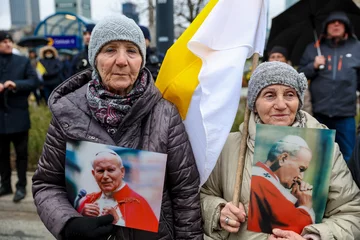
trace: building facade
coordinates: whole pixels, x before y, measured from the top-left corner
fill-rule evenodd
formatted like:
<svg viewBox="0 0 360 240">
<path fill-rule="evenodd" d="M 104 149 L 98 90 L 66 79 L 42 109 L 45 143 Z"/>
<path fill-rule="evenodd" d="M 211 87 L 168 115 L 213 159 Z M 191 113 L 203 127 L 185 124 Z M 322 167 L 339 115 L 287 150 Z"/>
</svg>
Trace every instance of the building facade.
<svg viewBox="0 0 360 240">
<path fill-rule="evenodd" d="M 55 11 L 58 12 L 69 12 L 78 15 L 83 16 L 87 18 L 91 18 L 91 1 L 89 0 L 55 0 Z"/>
<path fill-rule="evenodd" d="M 12 0 L 8 2 L 11 4 L 10 5 L 11 21 L 12 28 L 16 28 L 14 29 L 21 28 L 31 26 L 31 27 L 35 27 L 40 21 L 40 19 L 39 0 Z"/>
</svg>

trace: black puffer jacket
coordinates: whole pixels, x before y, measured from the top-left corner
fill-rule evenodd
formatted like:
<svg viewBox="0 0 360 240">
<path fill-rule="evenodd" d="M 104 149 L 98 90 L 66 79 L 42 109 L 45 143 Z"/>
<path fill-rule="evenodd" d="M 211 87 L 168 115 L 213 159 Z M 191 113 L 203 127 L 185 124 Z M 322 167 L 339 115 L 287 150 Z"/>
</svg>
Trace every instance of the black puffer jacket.
<svg viewBox="0 0 360 240">
<path fill-rule="evenodd" d="M 177 110 L 174 105 L 163 99 L 150 77 L 148 86 L 145 92 L 135 103 L 120 125 L 116 135 L 112 139 L 91 115 L 87 102 L 86 96 L 87 84 L 90 79 L 91 71 L 86 70 L 75 75 L 55 89 L 50 98 L 49 104 L 53 117 L 47 136 L 42 155 L 39 161 L 38 168 L 33 178 L 33 193 L 39 216 L 46 226 L 55 237 L 61 238 L 60 234 L 67 220 L 75 216 L 79 216 L 68 200 L 65 185 L 64 165 L 65 159 L 66 140 L 70 139 L 79 140 L 85 140 L 105 144 L 140 149 L 168 154 L 159 229 L 159 234 L 119 227 L 117 233 L 117 239 L 202 239 L 202 228 L 199 193 L 199 175 L 185 129 Z"/>
</svg>

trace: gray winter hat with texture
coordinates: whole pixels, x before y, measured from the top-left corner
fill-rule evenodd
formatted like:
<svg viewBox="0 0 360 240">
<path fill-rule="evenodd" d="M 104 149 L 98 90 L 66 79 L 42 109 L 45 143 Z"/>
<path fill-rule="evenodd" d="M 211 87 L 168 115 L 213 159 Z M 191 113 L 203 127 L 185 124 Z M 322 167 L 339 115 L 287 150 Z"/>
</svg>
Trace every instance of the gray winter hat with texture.
<svg viewBox="0 0 360 240">
<path fill-rule="evenodd" d="M 124 41 L 128 41 L 133 43 L 139 48 L 142 58 L 142 68 L 144 67 L 146 58 L 146 48 L 145 39 L 143 34 L 139 26 L 135 22 L 135 21 L 123 15 L 118 16 L 114 16 L 105 18 L 96 24 L 92 31 L 88 49 L 89 62 L 94 69 L 96 69 L 95 64 L 95 60 L 102 47 L 108 43 L 112 41 L 120 40 Z"/>
<path fill-rule="evenodd" d="M 303 73 L 299 73 L 292 67 L 288 64 L 276 61 L 271 62 L 265 62 L 261 64 L 256 68 L 251 77 L 249 82 L 248 89 L 247 103 L 250 110 L 254 112 L 255 104 L 256 100 L 261 90 L 268 86 L 278 84 L 286 85 L 295 89 L 300 100 L 299 109 L 303 106 L 304 97 L 305 91 L 307 88 L 307 79 Z"/>
</svg>

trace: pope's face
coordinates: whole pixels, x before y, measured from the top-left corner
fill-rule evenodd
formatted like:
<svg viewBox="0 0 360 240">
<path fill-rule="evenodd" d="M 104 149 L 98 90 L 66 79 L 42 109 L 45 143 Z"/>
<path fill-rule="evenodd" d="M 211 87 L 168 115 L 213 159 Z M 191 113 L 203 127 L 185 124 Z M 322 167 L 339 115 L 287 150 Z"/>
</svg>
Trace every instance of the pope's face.
<svg viewBox="0 0 360 240">
<path fill-rule="evenodd" d="M 303 148 L 297 153 L 296 157 L 286 153 L 280 155 L 279 163 L 280 167 L 275 173 L 278 177 L 282 185 L 286 188 L 291 189 L 294 184 L 302 180 L 304 176 L 304 172 L 306 171 L 310 164 L 312 156 L 311 152 L 307 149 Z"/>
<path fill-rule="evenodd" d="M 94 161 L 92 173 L 98 185 L 103 193 L 109 193 L 113 192 L 121 185 L 125 172 L 124 167 L 120 166 L 118 159 L 114 156 L 110 154 L 99 156 Z"/>
</svg>

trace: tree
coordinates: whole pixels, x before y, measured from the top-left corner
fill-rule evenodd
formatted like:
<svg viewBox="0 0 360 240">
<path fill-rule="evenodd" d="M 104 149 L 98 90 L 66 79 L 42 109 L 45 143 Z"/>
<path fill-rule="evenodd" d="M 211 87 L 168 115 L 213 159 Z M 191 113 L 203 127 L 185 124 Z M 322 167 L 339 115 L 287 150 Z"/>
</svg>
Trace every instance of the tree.
<svg viewBox="0 0 360 240">
<path fill-rule="evenodd" d="M 174 12 L 175 38 L 178 38 L 181 34 L 190 24 L 196 17 L 209 0 L 171 0 L 174 1 Z M 140 19 L 146 19 L 148 23 L 148 27 L 150 30 L 152 38 L 155 39 L 156 20 L 156 2 L 165 0 L 112 0 L 108 7 L 111 12 L 121 12 L 121 4 L 127 2 L 131 2 L 136 4 Z M 168 0 L 166 1 L 172 1 Z"/>
<path fill-rule="evenodd" d="M 196 17 L 197 16 L 208 1 L 209 0 L 174 0 L 174 9 L 175 33 L 175 37 L 178 37 L 177 32 L 182 33 Z"/>
</svg>

